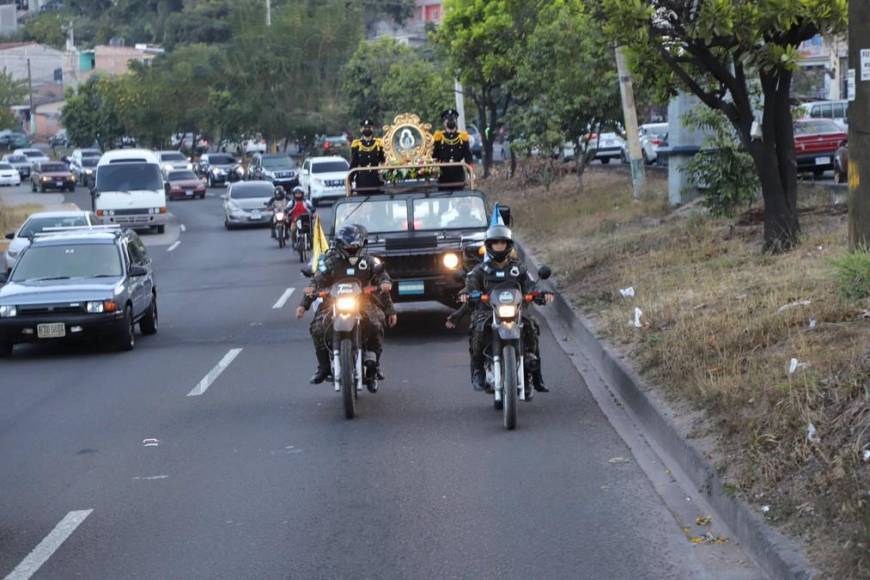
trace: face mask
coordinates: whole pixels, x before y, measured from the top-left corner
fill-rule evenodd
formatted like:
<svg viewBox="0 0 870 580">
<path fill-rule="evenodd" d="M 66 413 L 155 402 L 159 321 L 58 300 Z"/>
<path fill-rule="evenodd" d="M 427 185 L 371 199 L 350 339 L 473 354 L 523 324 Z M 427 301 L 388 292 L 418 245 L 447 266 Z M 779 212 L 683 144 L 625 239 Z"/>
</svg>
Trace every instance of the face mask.
<svg viewBox="0 0 870 580">
<path fill-rule="evenodd" d="M 446 123 L 447 128 L 452 130 L 456 129 L 457 125 L 456 121 L 452 120 L 448 120 Z"/>
<path fill-rule="evenodd" d="M 371 137 L 373 133 L 371 129 L 364 129 L 363 132 L 362 132 L 365 137 Z"/>
</svg>

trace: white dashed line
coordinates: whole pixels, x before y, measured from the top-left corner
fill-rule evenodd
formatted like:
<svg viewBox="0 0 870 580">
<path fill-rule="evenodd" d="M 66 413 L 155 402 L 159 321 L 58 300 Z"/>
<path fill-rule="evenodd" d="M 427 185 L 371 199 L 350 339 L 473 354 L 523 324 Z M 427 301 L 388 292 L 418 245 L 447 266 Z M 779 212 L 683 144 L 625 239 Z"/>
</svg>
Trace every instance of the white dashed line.
<svg viewBox="0 0 870 580">
<path fill-rule="evenodd" d="M 272 307 L 274 309 L 280 309 L 284 307 L 289 299 L 292 295 L 295 289 L 296 288 L 287 288 L 278 300 Z"/>
<path fill-rule="evenodd" d="M 92 513 L 92 509 L 69 512 L 55 527 L 25 558 L 10 574 L 6 576 L 5 580 L 29 580 L 50 558 L 65 541 L 88 516 Z"/>
<path fill-rule="evenodd" d="M 187 396 L 199 396 L 205 393 L 207 390 L 241 352 L 243 348 L 236 348 L 230 350 L 212 370 L 189 392 Z"/>
<path fill-rule="evenodd" d="M 167 248 L 167 252 L 171 252 L 175 250 L 181 243 L 181 242 L 182 241 L 178 240 L 171 245 Z"/>
<path fill-rule="evenodd" d="M 186 226 L 183 224 L 181 224 L 180 227 L 180 231 L 182 232 L 186 232 Z"/>
</svg>

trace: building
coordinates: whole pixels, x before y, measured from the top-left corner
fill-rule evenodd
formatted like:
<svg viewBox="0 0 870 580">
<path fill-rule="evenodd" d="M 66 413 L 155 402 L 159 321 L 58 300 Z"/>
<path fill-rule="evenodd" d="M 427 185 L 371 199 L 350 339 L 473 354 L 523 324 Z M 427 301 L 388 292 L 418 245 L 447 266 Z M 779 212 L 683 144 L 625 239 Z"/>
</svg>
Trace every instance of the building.
<svg viewBox="0 0 870 580">
<path fill-rule="evenodd" d="M 848 51 L 848 44 L 846 38 L 828 38 L 818 35 L 802 43 L 798 49 L 800 57 L 799 68 L 794 77 L 792 87 L 792 94 L 794 98 L 802 101 L 821 100 L 837 100 L 845 98 L 845 91 Z"/>
<path fill-rule="evenodd" d="M 33 85 L 37 86 L 44 84 L 63 84 L 63 74 L 65 54 L 63 51 L 32 42 L 15 42 L 11 43 L 0 44 L 0 70 L 6 70 L 15 80 L 28 80 L 28 62 Z"/>
<path fill-rule="evenodd" d="M 3 5 L 0 5 L 0 35 L 5 36 L 13 34 L 18 31 L 18 12 L 14 4 L 7 4 Z"/>
<path fill-rule="evenodd" d="M 402 43 L 412 46 L 421 46 L 427 42 L 428 29 L 439 25 L 443 19 L 443 8 L 441 0 L 417 0 L 412 16 L 401 25 L 392 20 L 387 19 L 376 22 L 368 34 L 370 40 L 382 37 L 391 37 Z"/>
</svg>

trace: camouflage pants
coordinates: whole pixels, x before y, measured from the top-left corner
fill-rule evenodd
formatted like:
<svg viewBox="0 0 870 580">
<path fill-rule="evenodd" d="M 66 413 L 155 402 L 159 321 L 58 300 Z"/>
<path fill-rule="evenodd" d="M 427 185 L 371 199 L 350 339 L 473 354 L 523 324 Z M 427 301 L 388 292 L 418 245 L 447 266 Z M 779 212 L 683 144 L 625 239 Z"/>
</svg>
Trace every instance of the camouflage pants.
<svg viewBox="0 0 870 580">
<path fill-rule="evenodd" d="M 469 346 L 472 370 L 483 369 L 485 360 L 484 351 L 491 341 L 492 331 L 490 327 L 493 314 L 488 310 L 473 313 L 470 329 L 471 333 L 469 342 Z M 539 339 L 540 329 L 536 320 L 528 315 L 522 315 L 523 327 L 522 336 L 525 353 L 534 354 L 538 359 L 540 366 Z"/>
<path fill-rule="evenodd" d="M 385 318 L 383 310 L 374 305 L 369 304 L 364 308 L 361 323 L 361 335 L 364 350 L 375 352 L 380 357 L 383 345 Z M 332 348 L 333 329 L 332 322 L 333 316 L 332 307 L 321 304 L 316 312 L 310 325 L 310 332 L 319 361 L 322 356 L 330 357 Z"/>
</svg>

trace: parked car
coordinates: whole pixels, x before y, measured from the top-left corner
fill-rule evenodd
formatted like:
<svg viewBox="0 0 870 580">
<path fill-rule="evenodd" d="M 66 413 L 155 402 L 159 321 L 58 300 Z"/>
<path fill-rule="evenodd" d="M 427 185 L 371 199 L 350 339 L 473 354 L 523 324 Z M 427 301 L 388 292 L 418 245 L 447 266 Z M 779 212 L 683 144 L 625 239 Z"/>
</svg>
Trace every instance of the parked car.
<svg viewBox="0 0 870 580">
<path fill-rule="evenodd" d="M 23 250 L 28 247 L 34 237 L 50 228 L 62 228 L 88 226 L 97 224 L 96 216 L 91 212 L 75 210 L 77 211 L 42 212 L 31 214 L 16 232 L 7 233 L 5 238 L 10 241 L 4 255 L 7 272 L 11 270 Z"/>
<path fill-rule="evenodd" d="M 207 180 L 208 187 L 214 187 L 218 185 L 225 185 L 229 182 L 233 182 L 241 180 L 245 174 L 245 170 L 237 159 L 231 155 L 226 153 L 205 153 L 200 158 L 196 166 L 197 175 Z"/>
<path fill-rule="evenodd" d="M 342 157 L 333 156 L 313 157 L 305 159 L 300 172 L 299 181 L 300 186 L 305 190 L 313 205 L 317 205 L 325 200 L 339 198 L 346 195 L 345 185 L 350 169 L 348 161 Z"/>
<path fill-rule="evenodd" d="M 118 228 L 113 230 L 86 228 L 35 236 L 29 247 L 23 251 L 0 291 L 0 356 L 11 356 L 15 343 L 48 342 L 72 338 L 101 338 L 111 341 L 118 350 L 132 350 L 135 345 L 135 324 L 144 335 L 156 334 L 158 327 L 157 291 L 150 258 L 144 245 L 132 230 Z"/>
<path fill-rule="evenodd" d="M 24 155 L 7 154 L 2 157 L 2 162 L 11 164 L 18 172 L 21 178 L 24 179 L 28 179 L 32 171 L 33 163 Z"/>
<path fill-rule="evenodd" d="M 31 164 L 35 164 L 52 161 L 42 150 L 34 148 L 20 148 L 13 151 L 13 155 L 23 155 L 27 157 Z"/>
<path fill-rule="evenodd" d="M 669 129 L 668 123 L 651 123 L 641 125 L 639 129 L 639 134 L 643 160 L 647 165 L 655 163 L 658 157 L 658 151 L 666 139 Z"/>
<path fill-rule="evenodd" d="M 266 205 L 272 197 L 275 186 L 269 181 L 247 181 L 230 184 L 227 191 L 223 196 L 224 202 L 225 220 L 224 225 L 227 230 L 233 229 L 237 227 L 270 225 L 272 221 L 272 212 L 268 211 Z"/>
<path fill-rule="evenodd" d="M 69 141 L 66 129 L 62 129 L 56 133 L 49 138 L 49 145 L 52 147 L 69 147 Z"/>
<path fill-rule="evenodd" d="M 594 159 L 598 160 L 603 164 L 607 164 L 613 159 L 625 161 L 627 158 L 627 148 L 625 140 L 616 133 L 609 132 L 590 136 L 590 149 L 595 151 Z"/>
<path fill-rule="evenodd" d="M 70 161 L 69 165 L 71 173 L 75 176 L 77 183 L 88 188 L 93 183 L 94 175 L 99 161 L 99 157 L 85 157 L 78 161 Z"/>
<path fill-rule="evenodd" d="M 0 162 L 0 186 L 16 186 L 21 184 L 21 176 L 17 169 L 8 163 Z"/>
<path fill-rule="evenodd" d="M 93 208 L 100 222 L 107 225 L 118 224 L 133 228 L 154 228 L 158 234 L 163 234 L 169 219 L 163 173 L 157 155 L 151 151 L 139 149 L 122 149 L 105 152 L 100 159 L 91 191 Z"/>
<path fill-rule="evenodd" d="M 0 133 L 0 148 L 9 151 L 16 149 L 29 147 L 31 144 L 27 136 L 22 133 L 6 130 L 1 132 Z"/>
<path fill-rule="evenodd" d="M 166 194 L 168 199 L 193 199 L 195 198 L 204 199 L 206 194 L 206 182 L 197 176 L 193 171 L 187 170 L 177 170 L 168 172 L 166 186 Z"/>
<path fill-rule="evenodd" d="M 320 151 L 322 155 L 339 155 L 343 153 L 349 154 L 350 143 L 348 140 L 347 136 L 342 134 L 343 135 L 331 136 L 325 136 L 318 139 L 316 143 L 316 148 Z"/>
<path fill-rule="evenodd" d="M 269 181 L 277 186 L 281 186 L 289 191 L 293 187 L 299 184 L 299 178 L 297 164 L 289 155 L 280 153 L 272 154 L 259 154 L 255 154 L 248 172 L 248 177 L 253 180 L 262 180 Z"/>
<path fill-rule="evenodd" d="M 31 188 L 33 192 L 44 192 L 50 189 L 55 189 L 61 191 L 75 191 L 76 179 L 64 163 L 56 161 L 48 161 L 36 164 L 30 178 L 31 184 Z"/>
<path fill-rule="evenodd" d="M 848 100 L 838 100 L 836 101 L 819 101 L 804 103 L 800 108 L 802 113 L 801 120 L 816 119 L 828 119 L 832 120 L 845 130 L 848 125 L 847 113 L 848 109 Z"/>
<path fill-rule="evenodd" d="M 849 163 L 848 150 L 848 143 L 846 142 L 839 147 L 835 153 L 834 158 L 834 180 L 838 183 L 848 183 L 848 167 Z"/>
<path fill-rule="evenodd" d="M 796 159 L 799 172 L 811 171 L 817 178 L 822 176 L 824 172 L 834 168 L 834 156 L 837 151 L 848 139 L 847 133 L 832 120 L 824 119 L 815 119 L 811 120 L 795 121 L 794 126 Z"/>
</svg>

